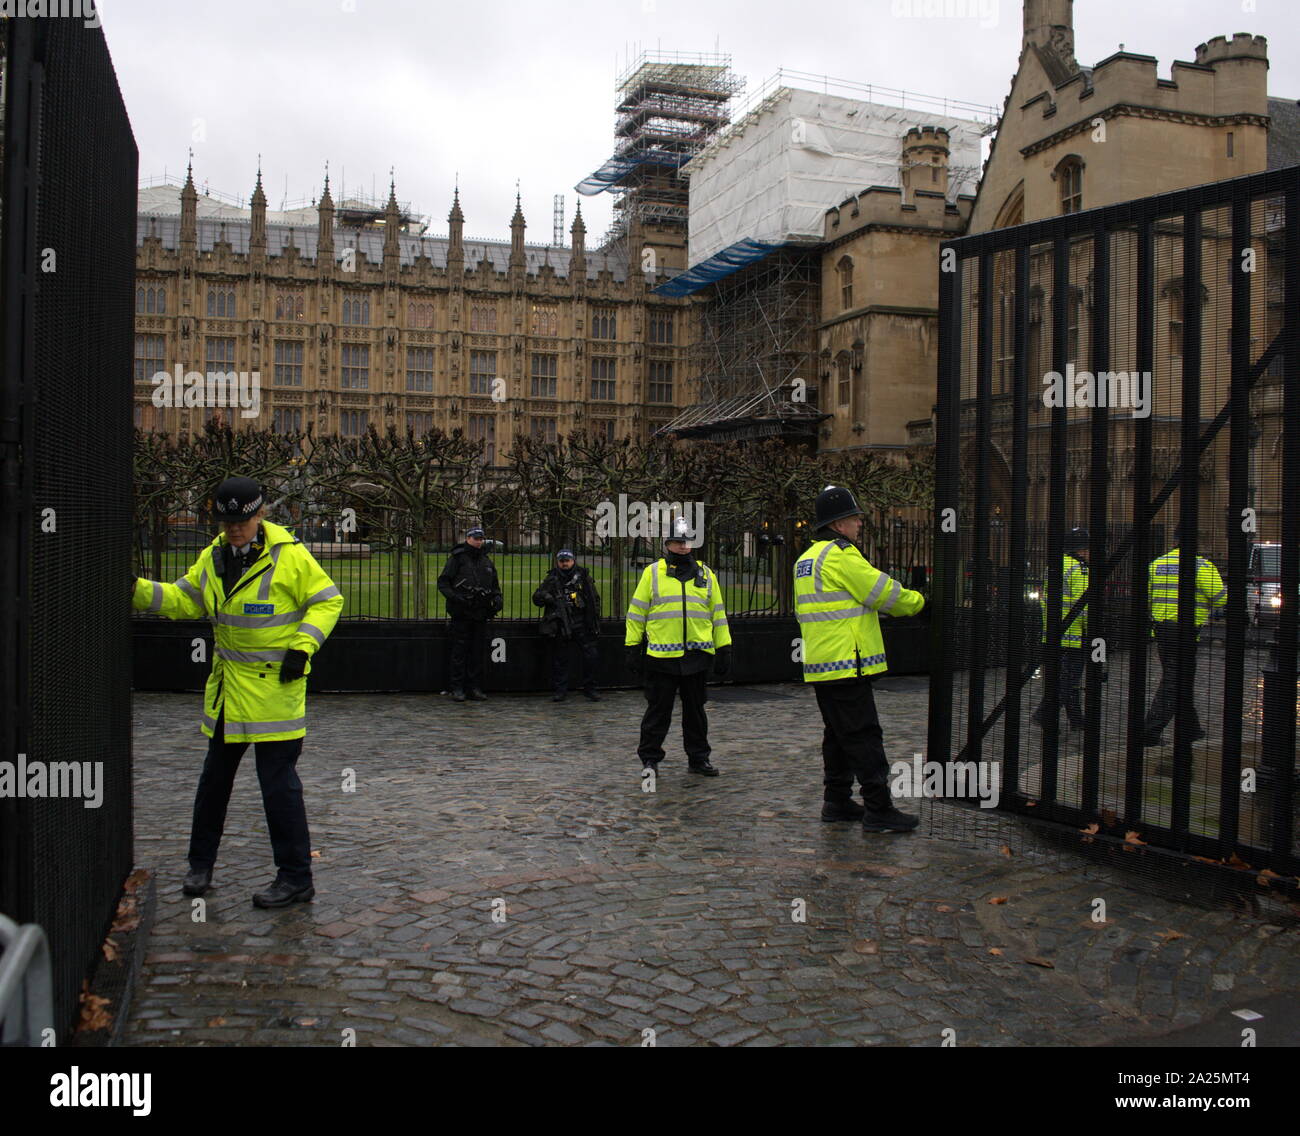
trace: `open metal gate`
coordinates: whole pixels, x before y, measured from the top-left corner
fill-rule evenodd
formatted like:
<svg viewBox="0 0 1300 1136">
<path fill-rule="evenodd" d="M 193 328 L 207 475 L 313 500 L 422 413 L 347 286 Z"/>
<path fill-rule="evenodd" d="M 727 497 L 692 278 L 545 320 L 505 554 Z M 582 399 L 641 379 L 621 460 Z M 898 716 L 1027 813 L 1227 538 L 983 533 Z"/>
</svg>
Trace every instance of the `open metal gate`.
<svg viewBox="0 0 1300 1136">
<path fill-rule="evenodd" d="M 1265 886 L 1296 885 L 1297 612 L 1300 591 L 1300 166 L 958 239 L 942 245 L 940 360 L 929 752 L 939 762 L 995 762 L 1000 774 L 998 808 L 1085 832 L 1086 841 L 1254 869 Z M 1087 529 L 1085 593 L 1062 610 L 1067 533 Z M 1177 590 L 1176 627 L 1153 639 L 1151 580 Z M 1177 568 L 1153 576 L 1153 563 L 1178 547 Z M 1204 596 L 1214 572 L 1227 595 Z M 1174 720 L 1158 732 L 1165 698 Z M 1213 613 L 1198 627 L 1197 604 Z M 1061 638 L 1077 630 L 1079 648 Z"/>
</svg>

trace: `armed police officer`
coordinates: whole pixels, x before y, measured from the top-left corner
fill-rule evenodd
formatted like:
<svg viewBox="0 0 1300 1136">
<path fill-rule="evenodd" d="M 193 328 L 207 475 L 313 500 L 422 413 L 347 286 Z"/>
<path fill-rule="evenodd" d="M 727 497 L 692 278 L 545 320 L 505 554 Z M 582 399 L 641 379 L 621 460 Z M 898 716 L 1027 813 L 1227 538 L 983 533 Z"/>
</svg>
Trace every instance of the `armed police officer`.
<svg viewBox="0 0 1300 1136">
<path fill-rule="evenodd" d="M 487 700 L 482 685 L 482 671 L 487 637 L 486 622 L 503 608 L 503 596 L 494 565 L 484 549 L 485 534 L 481 526 L 467 529 L 464 542 L 454 546 L 437 583 L 445 600 L 451 623 L 450 685 L 453 699 L 458 702 Z"/>
<path fill-rule="evenodd" d="M 584 696 L 591 701 L 602 700 L 596 690 L 597 646 L 599 631 L 599 595 L 588 571 L 577 565 L 573 552 L 565 547 L 556 554 L 555 565 L 533 595 L 534 605 L 546 608 L 540 628 L 542 634 L 550 639 L 553 701 L 564 701 L 567 696 L 571 648 L 577 647 L 581 655 L 581 679 Z"/>
<path fill-rule="evenodd" d="M 825 822 L 860 820 L 864 831 L 901 832 L 916 828 L 918 818 L 895 809 L 888 784 L 889 769 L 872 688 L 872 676 L 888 669 L 878 615 L 905 616 L 917 614 L 926 606 L 924 597 L 871 566 L 856 545 L 863 525 L 862 512 L 850 490 L 829 485 L 816 497 L 814 542 L 796 561 L 794 572 L 795 605 L 802 638 L 803 679 L 813 685 L 823 720 L 824 801 L 821 816 Z M 855 775 L 861 788 L 862 806 L 851 800 Z"/>
<path fill-rule="evenodd" d="M 711 763 L 705 706 L 707 673 L 711 658 L 719 678 L 730 670 L 731 640 L 720 584 L 711 569 L 691 556 L 691 530 L 684 518 L 676 519 L 664 543 L 665 555 L 644 569 L 626 615 L 625 653 L 629 670 L 638 675 L 644 670 L 646 709 L 641 726 L 638 754 L 644 768 L 656 769 L 664 756 L 663 743 L 670 725 L 674 702 L 680 692 L 684 746 L 690 772 L 704 776 L 718 776 L 718 771 Z M 647 643 L 643 661 L 641 642 Z"/>
<path fill-rule="evenodd" d="M 1196 556 L 1192 616 L 1194 632 L 1185 672 L 1180 663 L 1178 644 L 1179 636 L 1179 592 L 1181 525 L 1175 528 L 1175 547 L 1151 563 L 1149 571 L 1149 593 L 1152 628 L 1162 669 L 1161 681 L 1148 711 L 1144 725 L 1143 746 L 1161 746 L 1163 730 L 1175 716 L 1179 689 L 1184 685 L 1195 686 L 1197 642 L 1212 610 L 1225 608 L 1227 593 L 1218 570 L 1208 559 Z M 1206 734 L 1199 721 L 1193 700 L 1191 708 L 1190 737 L 1192 741 L 1203 740 Z"/>
<path fill-rule="evenodd" d="M 256 766 L 278 875 L 270 888 L 253 896 L 254 905 L 272 909 L 314 898 L 310 841 L 301 783 L 295 768 L 305 737 L 305 692 L 309 661 L 335 626 L 344 603 L 340 590 L 291 532 L 264 519 L 263 493 L 255 480 L 239 476 L 227 478 L 216 490 L 214 511 L 224 530 L 203 551 L 185 575 L 172 584 L 137 578 L 133 586 L 133 607 L 177 619 L 209 618 L 214 625 L 215 651 L 204 695 L 202 731 L 210 740 L 195 800 L 184 893 L 199 896 L 209 890 L 236 771 L 249 742 L 255 744 Z"/>
<path fill-rule="evenodd" d="M 1080 609 L 1073 620 L 1066 622 L 1071 609 L 1083 596 L 1088 586 L 1089 535 L 1085 529 L 1075 527 L 1065 537 L 1061 573 L 1061 624 L 1059 641 L 1061 650 L 1058 689 L 1059 703 L 1066 707 L 1070 730 L 1082 730 L 1084 725 L 1079 686 L 1087 658 L 1086 641 L 1086 607 Z M 1031 719 L 1041 728 L 1045 728 L 1049 714 L 1055 714 L 1055 708 L 1048 709 L 1046 691 Z M 1048 646 L 1049 612 L 1045 601 L 1043 608 L 1043 645 Z"/>
</svg>

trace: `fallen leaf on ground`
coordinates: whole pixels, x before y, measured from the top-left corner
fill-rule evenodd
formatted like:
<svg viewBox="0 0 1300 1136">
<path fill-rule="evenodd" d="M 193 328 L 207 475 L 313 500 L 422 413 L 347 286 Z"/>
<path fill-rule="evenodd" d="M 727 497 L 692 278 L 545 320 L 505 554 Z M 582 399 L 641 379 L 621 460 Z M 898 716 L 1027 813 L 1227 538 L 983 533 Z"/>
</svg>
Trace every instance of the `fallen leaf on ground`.
<svg viewBox="0 0 1300 1136">
<path fill-rule="evenodd" d="M 1055 969 L 1055 964 L 1050 960 L 1036 956 L 1025 956 L 1024 961 L 1029 964 L 1043 968 L 1051 969 Z"/>
<path fill-rule="evenodd" d="M 122 888 L 126 894 L 131 895 L 148 879 L 148 870 L 141 868 L 134 871 L 128 876 Z"/>
<path fill-rule="evenodd" d="M 1142 845 L 1148 843 L 1141 839 L 1139 833 L 1135 830 L 1130 830 L 1125 835 L 1125 844 Z"/>
<path fill-rule="evenodd" d="M 942 904 L 936 906 L 938 907 L 935 909 L 940 912 L 951 913 L 954 909 L 950 906 Z"/>
<path fill-rule="evenodd" d="M 989 948 L 988 953 L 995 956 L 1002 956 L 1004 952 L 1002 949 L 994 947 L 996 948 Z"/>
<path fill-rule="evenodd" d="M 1239 870 L 1249 870 L 1251 866 L 1247 863 L 1239 858 L 1234 852 L 1226 862 L 1230 866 Z"/>
<path fill-rule="evenodd" d="M 1217 866 L 1222 863 L 1220 861 L 1197 855 L 1190 857 L 1195 861 Z"/>
<path fill-rule="evenodd" d="M 110 1003 L 109 999 L 89 993 L 89 980 L 85 980 L 82 987 L 80 1016 L 75 1032 L 88 1032 L 111 1027 L 113 1018 L 106 1008 Z"/>
<path fill-rule="evenodd" d="M 1001 854 L 1009 858 L 1013 857 L 1013 853 L 1010 847 L 1006 845 L 1002 845 L 1000 849 Z"/>
<path fill-rule="evenodd" d="M 119 957 L 119 951 L 116 944 L 113 939 L 110 937 L 105 939 L 102 945 L 102 950 L 104 957 L 107 961 L 116 961 Z"/>
<path fill-rule="evenodd" d="M 1099 831 L 1099 824 L 1095 822 L 1078 831 L 1088 834 L 1097 834 Z"/>
<path fill-rule="evenodd" d="M 1261 870 L 1257 877 L 1257 882 L 1260 886 L 1265 887 L 1269 886 L 1269 879 L 1281 879 L 1280 875 L 1267 868 Z"/>
<path fill-rule="evenodd" d="M 1169 942 L 1186 937 L 1183 933 L 1173 930 L 1168 930 L 1156 936 L 1164 941 Z"/>
<path fill-rule="evenodd" d="M 211 1028 L 219 1027 L 225 1025 L 226 1021 L 225 1017 L 216 1017 L 207 1021 L 207 1026 Z"/>
<path fill-rule="evenodd" d="M 310 854 L 312 858 L 320 858 L 322 853 L 318 850 L 312 850 Z"/>
<path fill-rule="evenodd" d="M 987 902 L 991 905 L 1001 905 L 1007 903 L 1009 897 L 1003 896 L 996 896 L 990 898 Z"/>
</svg>

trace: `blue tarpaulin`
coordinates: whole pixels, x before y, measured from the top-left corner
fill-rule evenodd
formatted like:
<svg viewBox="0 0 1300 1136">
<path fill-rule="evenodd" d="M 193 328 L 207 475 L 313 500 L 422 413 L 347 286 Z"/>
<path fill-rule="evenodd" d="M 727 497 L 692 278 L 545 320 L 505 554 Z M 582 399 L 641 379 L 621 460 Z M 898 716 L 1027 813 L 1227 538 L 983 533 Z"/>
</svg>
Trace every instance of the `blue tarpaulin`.
<svg viewBox="0 0 1300 1136">
<path fill-rule="evenodd" d="M 599 169 L 578 183 L 574 188 L 579 194 L 589 196 L 612 189 L 628 173 L 640 165 L 648 163 L 666 166 L 679 167 L 692 157 L 691 153 L 657 150 L 647 150 L 630 157 L 612 157 Z"/>
<path fill-rule="evenodd" d="M 706 260 L 681 273 L 652 291 L 658 295 L 676 297 L 692 294 L 708 285 L 766 257 L 769 253 L 790 243 L 743 239 L 722 250 Z"/>
</svg>

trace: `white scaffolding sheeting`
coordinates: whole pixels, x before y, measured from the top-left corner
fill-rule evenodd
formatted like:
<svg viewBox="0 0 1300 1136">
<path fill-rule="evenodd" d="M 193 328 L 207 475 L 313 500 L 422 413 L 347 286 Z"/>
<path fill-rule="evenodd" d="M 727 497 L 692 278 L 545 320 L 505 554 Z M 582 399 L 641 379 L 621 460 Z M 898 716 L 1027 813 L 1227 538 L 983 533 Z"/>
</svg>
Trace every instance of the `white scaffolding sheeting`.
<svg viewBox="0 0 1300 1136">
<path fill-rule="evenodd" d="M 949 199 L 975 190 L 981 163 L 980 141 L 986 125 L 973 119 L 956 118 L 921 109 L 906 109 L 782 86 L 683 168 L 690 179 L 689 256 L 692 266 L 743 240 L 808 242 L 822 240 L 824 211 L 871 185 L 899 187 L 902 147 L 909 128 L 930 125 L 949 130 Z"/>
</svg>

